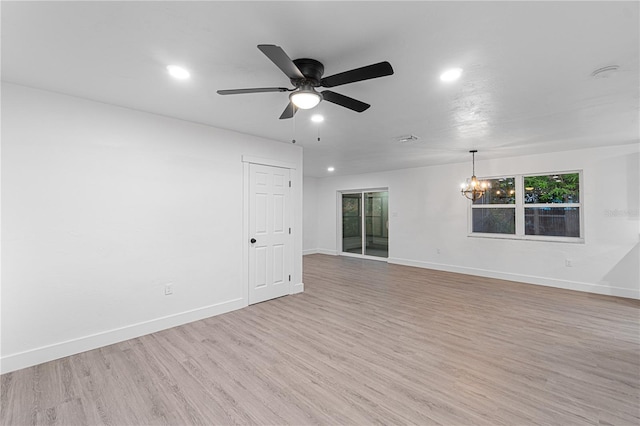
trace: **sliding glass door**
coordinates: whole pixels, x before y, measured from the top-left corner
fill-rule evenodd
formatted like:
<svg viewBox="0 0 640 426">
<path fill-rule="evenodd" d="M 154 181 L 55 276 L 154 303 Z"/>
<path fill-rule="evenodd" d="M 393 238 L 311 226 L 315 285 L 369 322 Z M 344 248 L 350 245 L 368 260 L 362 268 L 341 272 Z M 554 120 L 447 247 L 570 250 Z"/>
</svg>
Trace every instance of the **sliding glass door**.
<svg viewBox="0 0 640 426">
<path fill-rule="evenodd" d="M 342 194 L 342 251 L 348 253 L 362 254 L 363 245 L 362 228 L 362 193 L 355 194 Z"/>
<path fill-rule="evenodd" d="M 374 192 L 342 193 L 342 253 L 388 258 L 388 191 L 377 191 Z"/>
<path fill-rule="evenodd" d="M 364 255 L 383 257 L 388 257 L 388 192 L 372 192 L 364 193 L 365 209 L 365 222 Z"/>
</svg>

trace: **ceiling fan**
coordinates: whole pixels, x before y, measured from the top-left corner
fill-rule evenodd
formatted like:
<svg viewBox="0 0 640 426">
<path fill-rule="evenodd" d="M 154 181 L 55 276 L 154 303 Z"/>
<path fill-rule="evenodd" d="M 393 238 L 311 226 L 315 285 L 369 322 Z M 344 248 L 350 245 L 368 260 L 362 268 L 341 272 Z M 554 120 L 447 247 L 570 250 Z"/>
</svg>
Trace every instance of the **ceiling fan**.
<svg viewBox="0 0 640 426">
<path fill-rule="evenodd" d="M 279 118 L 284 119 L 292 118 L 299 109 L 309 109 L 315 107 L 322 99 L 360 113 L 368 109 L 370 105 L 347 96 L 328 90 L 320 92 L 316 91 L 315 87 L 325 87 L 329 88 L 360 81 L 386 76 L 393 74 L 393 69 L 389 62 L 382 62 L 351 70 L 323 78 L 324 68 L 323 64 L 316 60 L 307 58 L 291 60 L 280 46 L 272 45 L 257 45 L 258 49 L 264 53 L 290 80 L 295 87 L 291 89 L 283 87 L 251 88 L 243 89 L 218 90 L 217 94 L 224 95 L 272 92 L 292 92 L 289 96 L 289 103 Z"/>
</svg>

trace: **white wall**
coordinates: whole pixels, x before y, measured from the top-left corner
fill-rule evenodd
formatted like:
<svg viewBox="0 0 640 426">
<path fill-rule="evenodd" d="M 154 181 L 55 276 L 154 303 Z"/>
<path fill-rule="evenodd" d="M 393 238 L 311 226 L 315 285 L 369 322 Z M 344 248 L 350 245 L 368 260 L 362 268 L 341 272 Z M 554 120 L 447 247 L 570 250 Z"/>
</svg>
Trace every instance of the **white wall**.
<svg viewBox="0 0 640 426">
<path fill-rule="evenodd" d="M 313 177 L 304 176 L 303 193 L 303 254 L 310 254 L 315 253 L 318 246 L 317 238 L 318 222 L 317 207 L 318 209 L 317 193 L 318 179 Z"/>
<path fill-rule="evenodd" d="M 246 306 L 243 270 L 243 155 L 277 160 L 297 165 L 293 174 L 294 244 L 294 283 L 302 284 L 302 151 L 300 147 L 155 115 L 4 83 L 2 90 L 2 371 L 9 371 Z M 173 283 L 174 295 L 164 296 L 164 284 Z"/>
<path fill-rule="evenodd" d="M 640 159 L 638 144 L 475 162 L 478 176 L 490 176 L 583 169 L 583 190 L 585 244 L 481 238 L 467 236 L 468 201 L 460 195 L 458 184 L 470 176 L 471 162 L 360 175 L 331 177 L 319 179 L 317 187 L 318 252 L 336 254 L 340 247 L 337 240 L 337 192 L 343 190 L 388 187 L 390 211 L 390 245 L 389 262 L 493 277 L 525 282 L 627 297 L 640 298 L 640 274 L 639 249 L 640 227 L 638 214 L 640 195 L 638 188 Z M 565 259 L 571 259 L 573 267 L 565 267 Z"/>
</svg>

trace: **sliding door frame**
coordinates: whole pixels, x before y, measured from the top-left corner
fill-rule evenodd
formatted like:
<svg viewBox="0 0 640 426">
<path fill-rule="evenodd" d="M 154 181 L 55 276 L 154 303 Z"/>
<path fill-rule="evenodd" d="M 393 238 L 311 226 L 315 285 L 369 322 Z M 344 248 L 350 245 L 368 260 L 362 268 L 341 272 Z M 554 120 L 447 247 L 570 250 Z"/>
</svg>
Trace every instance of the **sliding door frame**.
<svg viewBox="0 0 640 426">
<path fill-rule="evenodd" d="M 388 252 L 386 257 L 373 256 L 364 254 L 366 250 L 366 228 L 365 205 L 365 198 L 364 194 L 372 192 L 386 192 L 389 194 L 389 187 L 380 187 L 378 188 L 357 189 L 345 190 L 338 190 L 336 194 L 337 216 L 336 227 L 337 255 L 387 262 L 389 257 Z M 343 251 L 343 225 L 342 198 L 343 194 L 361 194 L 361 225 L 362 243 L 362 254 L 351 253 Z M 389 203 L 390 196 L 387 196 L 387 202 Z M 390 211 L 389 206 L 387 211 Z"/>
</svg>

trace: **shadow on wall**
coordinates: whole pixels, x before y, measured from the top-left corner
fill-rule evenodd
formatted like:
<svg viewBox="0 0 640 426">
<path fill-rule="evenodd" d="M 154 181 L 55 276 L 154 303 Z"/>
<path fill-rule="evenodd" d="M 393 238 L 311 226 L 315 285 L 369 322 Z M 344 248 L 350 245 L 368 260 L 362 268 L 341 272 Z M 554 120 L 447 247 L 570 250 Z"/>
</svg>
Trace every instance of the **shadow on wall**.
<svg viewBox="0 0 640 426">
<path fill-rule="evenodd" d="M 640 284 L 640 243 L 637 243 L 602 279 L 611 285 L 616 287 L 631 288 L 637 288 Z"/>
<path fill-rule="evenodd" d="M 627 182 L 640 182 L 640 153 L 636 153 L 636 154 L 628 156 L 627 161 L 627 165 L 628 175 Z M 637 185 L 632 184 L 628 186 L 627 201 L 629 206 L 633 207 L 637 210 L 640 206 L 640 192 Z M 635 218 L 637 221 L 637 214 Z"/>
<path fill-rule="evenodd" d="M 603 277 L 603 281 L 607 282 L 613 286 L 625 288 L 638 289 L 640 286 L 640 241 Z M 614 217 L 622 216 L 628 220 L 634 221 L 638 221 L 638 213 L 640 205 L 640 192 L 637 185 L 631 184 L 626 186 L 628 187 L 626 202 L 628 209 L 624 210 L 614 210 L 608 211 L 609 216 Z M 638 182 L 640 179 L 640 154 L 635 153 L 627 157 L 627 182 Z"/>
</svg>

